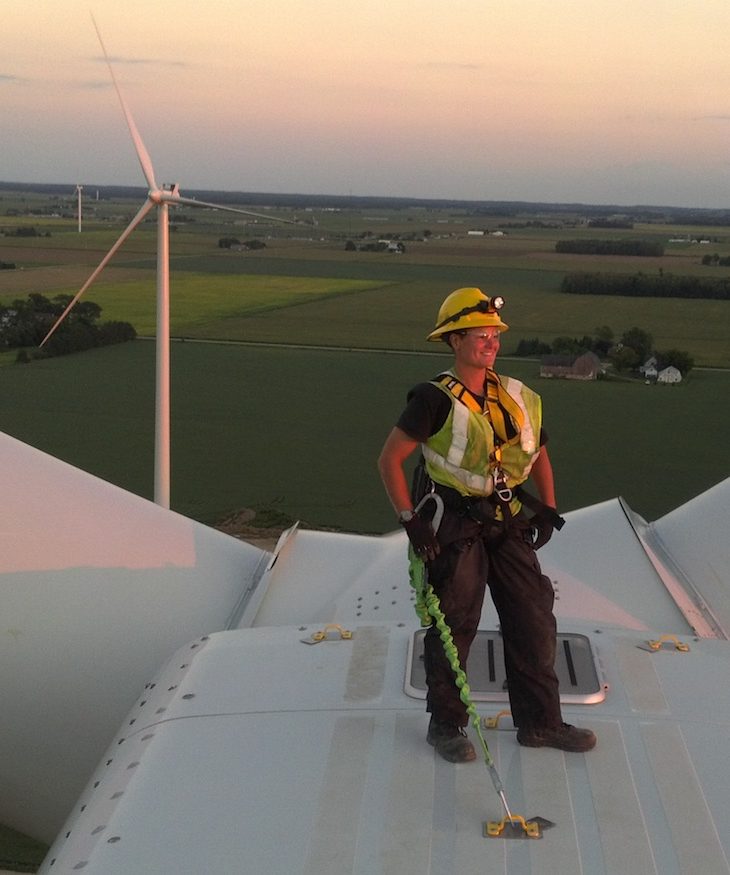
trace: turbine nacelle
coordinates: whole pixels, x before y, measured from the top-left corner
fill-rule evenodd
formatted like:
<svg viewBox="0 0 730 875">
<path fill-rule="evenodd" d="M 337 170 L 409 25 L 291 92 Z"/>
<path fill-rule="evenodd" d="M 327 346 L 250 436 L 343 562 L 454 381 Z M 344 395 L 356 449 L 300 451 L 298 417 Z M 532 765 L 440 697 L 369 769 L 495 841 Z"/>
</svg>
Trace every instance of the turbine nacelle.
<svg viewBox="0 0 730 875">
<path fill-rule="evenodd" d="M 169 203 L 180 200 L 179 183 L 167 184 L 163 184 L 161 188 L 150 189 L 148 196 L 149 200 L 158 206 L 164 203 Z"/>
</svg>

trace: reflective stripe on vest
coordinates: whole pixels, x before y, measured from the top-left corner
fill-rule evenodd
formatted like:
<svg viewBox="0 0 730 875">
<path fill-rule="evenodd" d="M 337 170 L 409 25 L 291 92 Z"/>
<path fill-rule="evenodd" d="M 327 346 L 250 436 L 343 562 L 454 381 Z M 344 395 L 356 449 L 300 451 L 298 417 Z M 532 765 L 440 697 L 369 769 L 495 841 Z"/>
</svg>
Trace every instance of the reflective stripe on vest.
<svg viewBox="0 0 730 875">
<path fill-rule="evenodd" d="M 525 384 L 513 378 L 507 377 L 505 387 L 508 393 L 518 405 L 524 414 L 524 423 L 520 435 L 520 445 L 524 452 L 528 454 L 534 454 L 537 447 L 537 443 L 533 427 L 522 392 Z"/>
</svg>

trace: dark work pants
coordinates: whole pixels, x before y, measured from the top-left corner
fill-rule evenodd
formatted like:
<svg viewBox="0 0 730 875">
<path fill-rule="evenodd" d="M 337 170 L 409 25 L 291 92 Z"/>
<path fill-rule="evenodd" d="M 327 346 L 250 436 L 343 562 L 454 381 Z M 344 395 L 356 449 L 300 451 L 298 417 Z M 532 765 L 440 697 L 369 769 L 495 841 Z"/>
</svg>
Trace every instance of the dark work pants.
<svg viewBox="0 0 730 875">
<path fill-rule="evenodd" d="M 471 644 L 476 634 L 487 584 L 499 617 L 503 643 L 510 704 L 515 725 L 524 728 L 556 727 L 562 723 L 557 679 L 554 669 L 556 649 L 556 622 L 552 611 L 554 595 L 550 581 L 541 571 L 535 552 L 522 536 L 526 524 L 519 518 L 513 520 L 507 536 L 503 538 L 500 526 L 493 526 L 485 533 L 481 524 L 458 516 L 446 510 L 439 534 L 442 550 L 438 557 L 427 564 L 428 578 L 438 596 L 457 649 L 461 666 L 465 668 Z M 462 702 L 437 629 L 433 626 L 427 630 L 424 643 L 428 709 L 437 721 L 465 727 L 469 719 Z"/>
</svg>

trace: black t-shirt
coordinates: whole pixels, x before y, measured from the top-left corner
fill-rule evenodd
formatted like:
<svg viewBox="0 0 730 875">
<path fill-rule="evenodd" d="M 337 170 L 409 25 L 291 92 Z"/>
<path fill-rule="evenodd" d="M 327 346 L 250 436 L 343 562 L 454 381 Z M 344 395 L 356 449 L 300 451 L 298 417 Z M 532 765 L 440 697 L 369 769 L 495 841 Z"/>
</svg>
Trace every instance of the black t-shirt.
<svg viewBox="0 0 730 875">
<path fill-rule="evenodd" d="M 407 396 L 407 405 L 395 424 L 411 438 L 422 443 L 442 428 L 451 410 L 452 402 L 448 394 L 432 382 L 424 382 L 417 385 L 410 390 Z M 540 434 L 540 446 L 547 444 L 547 435 L 542 428 Z M 484 403 L 484 397 L 470 393 L 482 407 Z"/>
</svg>

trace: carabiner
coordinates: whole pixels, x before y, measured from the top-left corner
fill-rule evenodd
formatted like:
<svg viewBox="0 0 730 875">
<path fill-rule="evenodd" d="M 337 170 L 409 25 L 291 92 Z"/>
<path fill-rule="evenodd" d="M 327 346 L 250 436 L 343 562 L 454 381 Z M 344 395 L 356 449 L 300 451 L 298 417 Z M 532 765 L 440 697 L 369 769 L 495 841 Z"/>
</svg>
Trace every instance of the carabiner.
<svg viewBox="0 0 730 875">
<path fill-rule="evenodd" d="M 494 489 L 501 502 L 510 503 L 513 497 L 513 490 L 507 485 L 507 481 L 504 473 L 501 468 L 496 468 L 493 475 Z"/>
<path fill-rule="evenodd" d="M 433 491 L 426 494 L 416 506 L 413 513 L 418 513 L 425 504 L 429 501 L 433 501 L 436 505 L 436 509 L 433 517 L 431 521 L 431 527 L 436 534 L 440 526 L 444 511 L 444 503 L 442 498 L 437 492 Z"/>
</svg>

